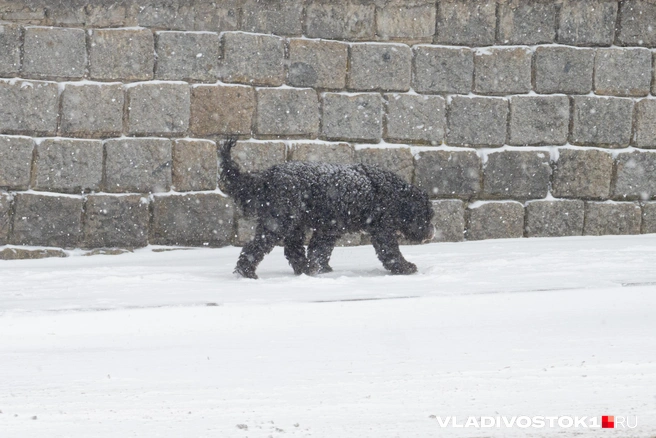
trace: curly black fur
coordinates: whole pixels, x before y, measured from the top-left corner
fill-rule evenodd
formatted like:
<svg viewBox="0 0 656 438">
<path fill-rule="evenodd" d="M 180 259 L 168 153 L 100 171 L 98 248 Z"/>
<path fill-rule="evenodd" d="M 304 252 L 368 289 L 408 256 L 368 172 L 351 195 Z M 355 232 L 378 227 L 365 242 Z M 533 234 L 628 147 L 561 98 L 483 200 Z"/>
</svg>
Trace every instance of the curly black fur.
<svg viewBox="0 0 656 438">
<path fill-rule="evenodd" d="M 384 267 L 394 274 L 411 274 L 416 272 L 416 266 L 404 259 L 398 248 L 397 231 L 411 241 L 421 242 L 432 238 L 434 231 L 431 221 L 433 213 L 428 196 L 422 191 L 393 173 L 374 166 L 361 164 L 349 166 L 306 162 L 289 162 L 271 167 L 263 171 L 251 173 L 241 172 L 231 157 L 231 149 L 236 143 L 236 139 L 228 139 L 220 149 L 222 161 L 221 178 L 224 188 L 248 216 L 257 216 L 258 222 L 254 239 L 243 247 L 235 271 L 244 277 L 257 278 L 255 271 L 264 256 L 282 241 L 284 245 L 284 253 L 295 273 L 311 275 L 333 271 L 328 262 L 337 239 L 347 232 L 366 231 L 371 235 L 373 246 Z M 314 230 L 306 254 L 303 238 L 308 230 Z"/>
</svg>

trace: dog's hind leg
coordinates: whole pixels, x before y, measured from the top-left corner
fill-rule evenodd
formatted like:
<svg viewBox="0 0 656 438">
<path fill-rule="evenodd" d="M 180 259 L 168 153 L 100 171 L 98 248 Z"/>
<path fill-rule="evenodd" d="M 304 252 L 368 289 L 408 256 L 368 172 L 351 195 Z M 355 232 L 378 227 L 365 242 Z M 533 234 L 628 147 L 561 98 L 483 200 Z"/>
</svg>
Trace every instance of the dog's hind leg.
<svg viewBox="0 0 656 438">
<path fill-rule="evenodd" d="M 244 277 L 254 279 L 258 278 L 255 272 L 257 267 L 266 254 L 270 252 L 281 239 L 279 235 L 267 230 L 259 224 L 256 229 L 254 239 L 245 245 L 242 249 L 234 272 Z"/>
<path fill-rule="evenodd" d="M 296 275 L 300 275 L 307 272 L 308 268 L 308 261 L 303 243 L 304 235 L 303 229 L 298 228 L 284 238 L 284 254 L 292 267 Z"/>
<path fill-rule="evenodd" d="M 315 230 L 309 243 L 308 250 L 308 261 L 309 265 L 308 274 L 313 275 L 324 273 L 332 272 L 332 269 L 329 265 L 329 261 L 336 242 L 339 237 L 337 234 L 326 233 L 319 230 Z"/>
<path fill-rule="evenodd" d="M 383 264 L 385 268 L 389 270 L 392 274 L 399 275 L 407 275 L 417 272 L 417 267 L 412 263 L 405 260 L 399 249 L 398 243 L 396 239 L 393 235 L 386 233 L 372 233 L 372 242 L 377 255 L 379 259 Z"/>
</svg>

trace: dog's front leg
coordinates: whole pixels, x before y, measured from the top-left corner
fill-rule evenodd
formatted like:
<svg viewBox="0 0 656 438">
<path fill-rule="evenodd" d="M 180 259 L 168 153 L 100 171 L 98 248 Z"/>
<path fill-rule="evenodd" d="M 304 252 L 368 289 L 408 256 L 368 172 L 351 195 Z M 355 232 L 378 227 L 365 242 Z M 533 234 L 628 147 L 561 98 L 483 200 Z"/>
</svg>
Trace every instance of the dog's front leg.
<svg viewBox="0 0 656 438">
<path fill-rule="evenodd" d="M 329 261 L 336 242 L 339 237 L 338 235 L 323 232 L 319 230 L 315 230 L 308 247 L 308 251 L 309 275 L 314 275 L 324 273 L 332 272 L 332 269 L 329 265 Z"/>
<path fill-rule="evenodd" d="M 389 270 L 392 274 L 399 275 L 407 275 L 417 272 L 417 267 L 412 263 L 405 260 L 400 251 L 397 240 L 392 234 L 384 233 L 375 233 L 371 235 L 374 248 L 379 259 L 383 264 L 385 268 Z"/>
<path fill-rule="evenodd" d="M 245 245 L 242 249 L 234 272 L 244 277 L 254 279 L 258 278 L 255 272 L 259 264 L 266 254 L 270 252 L 281 239 L 281 237 L 267 230 L 259 224 L 256 229 L 254 239 Z"/>
</svg>

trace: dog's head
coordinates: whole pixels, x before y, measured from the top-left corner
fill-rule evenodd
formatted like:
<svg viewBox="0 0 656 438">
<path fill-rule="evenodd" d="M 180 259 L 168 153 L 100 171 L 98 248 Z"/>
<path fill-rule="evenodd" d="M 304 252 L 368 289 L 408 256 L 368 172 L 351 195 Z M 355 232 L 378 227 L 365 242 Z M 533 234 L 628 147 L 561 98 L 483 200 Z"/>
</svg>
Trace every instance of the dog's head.
<svg viewBox="0 0 656 438">
<path fill-rule="evenodd" d="M 427 194 L 423 191 L 412 185 L 407 185 L 404 190 L 400 200 L 399 211 L 399 217 L 400 221 L 399 226 L 401 233 L 409 240 L 413 242 L 423 242 L 431 240 L 434 237 L 435 229 L 431 221 L 434 214 L 431 203 Z"/>
</svg>

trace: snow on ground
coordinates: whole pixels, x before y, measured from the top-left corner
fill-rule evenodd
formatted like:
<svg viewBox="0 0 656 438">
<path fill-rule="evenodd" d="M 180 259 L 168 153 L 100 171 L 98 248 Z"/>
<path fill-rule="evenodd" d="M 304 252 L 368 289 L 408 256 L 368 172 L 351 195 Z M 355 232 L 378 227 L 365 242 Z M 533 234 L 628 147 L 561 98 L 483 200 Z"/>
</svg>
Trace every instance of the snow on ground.
<svg viewBox="0 0 656 438">
<path fill-rule="evenodd" d="M 154 252 L 151 247 L 127 255 L 82 257 L 75 251 L 70 258 L 0 262 L 0 437 L 326 437 L 573 436 L 656 437 L 656 235 L 587 238 L 527 239 L 435 244 L 402 248 L 407 258 L 417 264 L 421 273 L 408 277 L 387 276 L 370 247 L 338 248 L 333 255 L 334 273 L 316 278 L 294 276 L 278 247 L 259 268 L 260 280 L 237 279 L 231 274 L 239 248 Z M 442 428 L 436 419 L 454 415 L 461 424 L 470 416 L 599 416 L 603 415 L 638 417 L 638 428 L 607 430 L 584 428 Z"/>
</svg>

